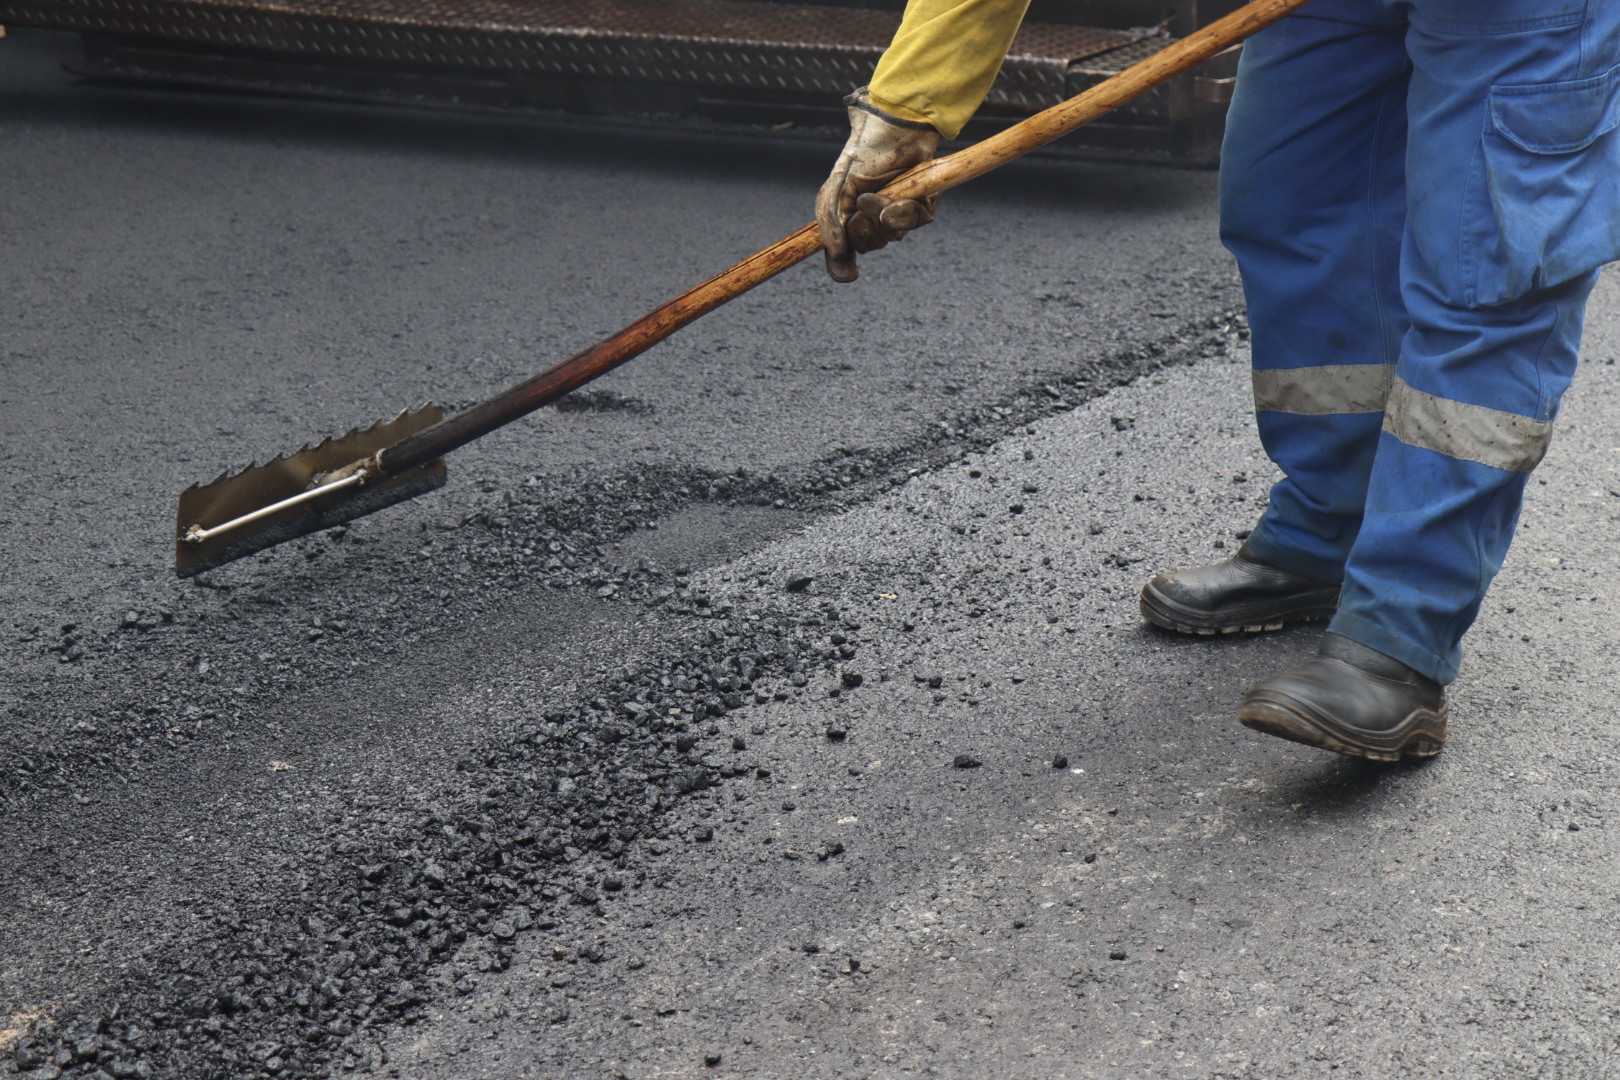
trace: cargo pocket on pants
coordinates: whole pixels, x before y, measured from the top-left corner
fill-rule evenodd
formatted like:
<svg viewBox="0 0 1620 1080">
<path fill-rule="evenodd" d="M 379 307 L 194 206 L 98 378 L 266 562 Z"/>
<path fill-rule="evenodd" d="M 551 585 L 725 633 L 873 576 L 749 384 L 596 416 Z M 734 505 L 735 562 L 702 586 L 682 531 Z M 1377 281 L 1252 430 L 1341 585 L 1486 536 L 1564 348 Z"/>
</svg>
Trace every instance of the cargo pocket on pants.
<svg viewBox="0 0 1620 1080">
<path fill-rule="evenodd" d="M 1620 66 L 1600 76 L 1576 81 L 1526 86 L 1505 85 L 1491 88 L 1484 144 L 1483 191 L 1473 198 L 1472 228 L 1465 228 L 1463 266 L 1471 307 L 1507 303 L 1535 290 L 1563 284 L 1620 257 L 1620 115 L 1620 70 Z"/>
</svg>

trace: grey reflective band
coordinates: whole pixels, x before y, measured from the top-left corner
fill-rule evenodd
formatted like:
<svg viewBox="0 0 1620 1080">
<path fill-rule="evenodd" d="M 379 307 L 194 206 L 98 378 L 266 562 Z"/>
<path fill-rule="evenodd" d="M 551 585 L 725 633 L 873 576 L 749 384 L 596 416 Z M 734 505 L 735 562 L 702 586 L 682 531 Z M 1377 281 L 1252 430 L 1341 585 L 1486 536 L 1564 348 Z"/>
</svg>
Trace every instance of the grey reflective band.
<svg viewBox="0 0 1620 1080">
<path fill-rule="evenodd" d="M 1286 369 L 1255 369 L 1252 375 L 1256 410 L 1281 412 L 1302 415 L 1324 415 L 1383 412 L 1393 373 L 1394 365 L 1378 364 L 1328 365 Z"/>
<path fill-rule="evenodd" d="M 1414 389 L 1397 379 L 1392 387 L 1382 429 L 1405 444 L 1508 471 L 1529 473 L 1540 462 L 1549 447 L 1553 424 L 1520 415 L 1442 398 Z"/>
</svg>

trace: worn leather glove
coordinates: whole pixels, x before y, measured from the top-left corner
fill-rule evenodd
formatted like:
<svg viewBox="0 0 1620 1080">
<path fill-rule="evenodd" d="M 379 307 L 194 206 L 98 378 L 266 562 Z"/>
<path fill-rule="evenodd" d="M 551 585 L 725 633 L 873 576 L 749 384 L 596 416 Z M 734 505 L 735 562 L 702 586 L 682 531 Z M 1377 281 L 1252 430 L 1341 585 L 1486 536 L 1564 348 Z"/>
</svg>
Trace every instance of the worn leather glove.
<svg viewBox="0 0 1620 1080">
<path fill-rule="evenodd" d="M 897 200 L 875 193 L 903 172 L 934 157 L 941 136 L 932 126 L 896 117 L 872 105 L 864 87 L 845 98 L 851 125 L 850 136 L 830 175 L 817 194 L 816 215 L 824 246 L 827 272 L 834 281 L 849 282 L 858 278 L 856 254 L 876 250 L 933 220 L 938 197 Z"/>
</svg>

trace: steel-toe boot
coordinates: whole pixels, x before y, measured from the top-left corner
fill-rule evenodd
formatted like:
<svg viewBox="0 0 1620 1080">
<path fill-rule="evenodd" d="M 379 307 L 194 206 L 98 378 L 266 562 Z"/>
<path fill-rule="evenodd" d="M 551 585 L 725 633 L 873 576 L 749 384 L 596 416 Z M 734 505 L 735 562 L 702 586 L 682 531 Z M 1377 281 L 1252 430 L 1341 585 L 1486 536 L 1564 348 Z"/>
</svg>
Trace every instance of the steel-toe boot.
<svg viewBox="0 0 1620 1080">
<path fill-rule="evenodd" d="M 1210 565 L 1160 573 L 1144 586 L 1140 601 L 1142 615 L 1149 623 L 1178 632 L 1205 635 L 1276 630 L 1288 622 L 1331 618 L 1337 605 L 1339 585 L 1298 575 L 1259 560 L 1245 543 L 1233 557 Z"/>
<path fill-rule="evenodd" d="M 1447 735 L 1447 706 L 1441 685 L 1392 658 L 1332 632 L 1324 634 L 1318 656 L 1298 669 L 1265 679 L 1249 690 L 1240 707 L 1239 721 L 1255 730 L 1347 755 L 1390 763 L 1404 756 L 1429 757 L 1439 753 Z"/>
</svg>

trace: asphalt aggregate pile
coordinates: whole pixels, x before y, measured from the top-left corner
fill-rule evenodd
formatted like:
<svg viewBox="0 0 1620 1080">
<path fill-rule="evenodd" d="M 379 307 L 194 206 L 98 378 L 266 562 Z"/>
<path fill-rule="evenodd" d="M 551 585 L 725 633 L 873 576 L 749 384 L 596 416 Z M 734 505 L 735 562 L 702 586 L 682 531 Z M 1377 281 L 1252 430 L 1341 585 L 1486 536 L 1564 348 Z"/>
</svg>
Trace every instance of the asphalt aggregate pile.
<svg viewBox="0 0 1620 1080">
<path fill-rule="evenodd" d="M 1454 745 L 1425 769 L 1372 769 L 1238 729 L 1231 710 L 1246 681 L 1310 654 L 1311 632 L 1193 642 L 1143 628 L 1134 595 L 1148 573 L 1231 553 L 1263 506 L 1271 477 L 1246 410 L 1247 335 L 1234 273 L 1214 239 L 1212 175 L 1031 161 L 950 196 L 937 227 L 869 260 L 861 284 L 834 289 L 809 265 L 741 300 L 536 419 L 456 453 L 445 490 L 181 583 L 168 576 L 172 498 L 185 484 L 427 398 L 462 406 L 553 361 L 800 223 L 833 146 L 77 86 L 57 73 L 72 39 L 17 33 L 0 41 L 0 177 L 16 213 L 0 218 L 0 333 L 5 640 L 0 643 L 0 1072 L 29 1077 L 1224 1076 L 1563 1076 L 1612 1062 L 1611 881 L 1613 554 L 1593 541 L 1620 520 L 1611 401 L 1620 295 L 1606 285 L 1594 306 L 1587 362 L 1453 703 Z"/>
</svg>

